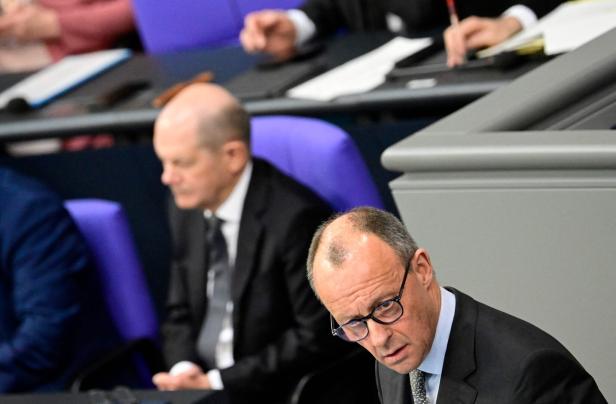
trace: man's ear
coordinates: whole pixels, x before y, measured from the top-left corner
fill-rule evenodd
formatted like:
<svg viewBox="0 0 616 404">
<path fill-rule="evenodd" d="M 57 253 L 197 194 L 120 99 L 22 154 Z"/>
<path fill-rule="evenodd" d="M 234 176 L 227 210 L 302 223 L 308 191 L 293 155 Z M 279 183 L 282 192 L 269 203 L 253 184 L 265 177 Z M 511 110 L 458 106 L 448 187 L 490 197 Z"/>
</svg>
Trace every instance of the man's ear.
<svg viewBox="0 0 616 404">
<path fill-rule="evenodd" d="M 234 174 L 240 173 L 244 168 L 246 164 L 250 157 L 249 151 L 247 146 L 245 142 L 238 140 L 232 140 L 225 143 L 222 148 L 223 156 L 226 165 L 230 172 Z"/>
<path fill-rule="evenodd" d="M 419 280 L 421 285 L 427 288 L 432 283 L 434 274 L 433 269 L 429 255 L 427 251 L 422 248 L 418 248 L 415 253 L 411 260 L 412 262 L 413 270 Z"/>
</svg>

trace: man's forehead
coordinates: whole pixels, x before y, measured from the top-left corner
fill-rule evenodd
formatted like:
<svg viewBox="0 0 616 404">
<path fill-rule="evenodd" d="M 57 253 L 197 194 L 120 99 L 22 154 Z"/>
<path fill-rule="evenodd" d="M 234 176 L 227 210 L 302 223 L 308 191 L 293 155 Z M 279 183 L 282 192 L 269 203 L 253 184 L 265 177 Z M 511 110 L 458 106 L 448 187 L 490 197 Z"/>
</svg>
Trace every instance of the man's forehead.
<svg viewBox="0 0 616 404">
<path fill-rule="evenodd" d="M 318 278 L 322 271 L 326 278 L 347 271 L 350 267 L 357 271 L 364 267 L 377 265 L 380 266 L 381 259 L 394 253 L 388 250 L 388 246 L 376 236 L 370 233 L 362 232 L 355 230 L 348 230 L 345 232 L 333 232 L 329 234 L 324 234 L 318 250 L 315 256 L 314 269 L 314 279 Z"/>
<path fill-rule="evenodd" d="M 338 320 L 346 320 L 364 315 L 372 309 L 375 304 L 393 296 L 398 288 L 396 277 L 392 275 L 392 271 L 397 269 L 399 262 L 395 256 L 382 250 L 373 248 L 369 250 L 359 250 L 355 252 L 349 252 L 342 264 L 338 266 L 333 265 L 331 260 L 323 259 L 318 262 L 314 277 L 314 281 L 317 292 L 326 306 Z"/>
<path fill-rule="evenodd" d="M 196 131 L 198 119 L 198 111 L 193 108 L 177 108 L 171 105 L 168 109 L 164 109 L 160 114 L 155 124 L 155 134 L 175 133 L 181 130 L 193 128 Z"/>
<path fill-rule="evenodd" d="M 317 255 L 321 255 L 321 258 L 328 259 L 339 265 L 345 260 L 367 248 L 370 248 L 371 240 L 374 236 L 369 233 L 362 232 L 352 226 L 353 225 L 343 217 L 331 223 L 323 233 Z"/>
</svg>

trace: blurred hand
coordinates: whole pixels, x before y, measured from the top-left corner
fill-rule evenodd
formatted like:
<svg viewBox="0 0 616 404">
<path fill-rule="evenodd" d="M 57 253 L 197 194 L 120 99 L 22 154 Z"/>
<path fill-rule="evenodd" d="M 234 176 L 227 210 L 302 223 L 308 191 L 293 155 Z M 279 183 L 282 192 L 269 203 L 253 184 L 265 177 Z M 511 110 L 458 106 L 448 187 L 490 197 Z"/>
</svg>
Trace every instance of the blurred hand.
<svg viewBox="0 0 616 404">
<path fill-rule="evenodd" d="M 152 380 L 153 382 L 159 390 L 170 390 L 193 389 L 212 389 L 206 373 L 204 373 L 200 367 L 196 365 L 194 365 L 179 372 L 169 373 L 165 372 L 161 372 L 154 375 Z"/>
<path fill-rule="evenodd" d="M 277 60 L 283 61 L 288 59 L 296 53 L 295 44 L 297 33 L 294 25 L 285 12 L 274 10 L 265 10 L 248 14 L 245 19 L 243 28 L 240 34 L 240 40 L 245 50 L 250 53 L 264 52 L 270 54 Z"/>
<path fill-rule="evenodd" d="M 11 13 L 17 10 L 18 8 L 22 7 L 30 2 L 30 0 L 0 0 L 0 5 L 2 9 L 2 13 L 7 14 Z"/>
<path fill-rule="evenodd" d="M 0 16 L 0 37 L 5 38 L 9 38 L 24 42 L 28 41 L 53 39 L 60 36 L 60 27 L 58 17 L 56 12 L 48 8 L 35 4 L 27 4 L 14 7 L 9 10 L 4 14 Z"/>
<path fill-rule="evenodd" d="M 458 26 L 450 26 L 445 30 L 444 35 L 445 48 L 447 52 L 447 65 L 451 67 L 464 63 L 466 51 L 470 49 L 478 49 L 495 45 L 503 41 L 522 29 L 522 27 L 518 19 L 514 17 L 486 18 L 471 16 L 461 21 Z"/>
</svg>

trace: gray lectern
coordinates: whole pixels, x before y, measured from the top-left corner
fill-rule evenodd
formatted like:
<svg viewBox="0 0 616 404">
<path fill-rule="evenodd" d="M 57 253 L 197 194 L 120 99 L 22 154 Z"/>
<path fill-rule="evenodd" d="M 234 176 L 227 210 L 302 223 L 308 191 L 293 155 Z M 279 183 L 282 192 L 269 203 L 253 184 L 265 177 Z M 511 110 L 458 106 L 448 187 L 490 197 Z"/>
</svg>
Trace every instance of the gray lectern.
<svg viewBox="0 0 616 404">
<path fill-rule="evenodd" d="M 500 89 L 389 148 L 382 156 L 386 168 L 405 173 L 390 184 L 402 218 L 420 245 L 429 248 L 441 284 L 455 286 L 484 302 L 533 322 L 553 335 L 568 347 L 594 377 L 608 401 L 616 401 L 616 236 L 616 130 L 616 29 L 575 51 L 559 57 Z"/>
</svg>

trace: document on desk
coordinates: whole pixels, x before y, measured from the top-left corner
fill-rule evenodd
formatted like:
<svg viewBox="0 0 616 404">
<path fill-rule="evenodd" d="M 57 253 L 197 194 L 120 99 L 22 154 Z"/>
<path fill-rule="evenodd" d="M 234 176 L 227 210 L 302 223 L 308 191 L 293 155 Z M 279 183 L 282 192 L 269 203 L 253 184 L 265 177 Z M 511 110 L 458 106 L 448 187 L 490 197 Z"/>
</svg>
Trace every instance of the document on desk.
<svg viewBox="0 0 616 404">
<path fill-rule="evenodd" d="M 515 51 L 535 40 L 542 39 L 544 43 L 544 51 L 546 55 L 553 55 L 573 50 L 611 29 L 616 27 L 616 0 L 583 0 L 563 3 L 541 19 L 533 26 L 528 29 L 524 30 L 498 45 L 477 52 L 477 57 L 489 57 L 505 51 Z"/>
<path fill-rule="evenodd" d="M 295 87 L 287 91 L 287 96 L 297 98 L 309 99 L 321 101 L 328 101 L 343 95 L 366 92 L 384 83 L 386 74 L 392 69 L 394 64 L 401 59 L 419 51 L 433 43 L 431 38 L 408 39 L 408 38 L 397 37 L 380 47 Z"/>
<path fill-rule="evenodd" d="M 57 97 L 69 91 L 130 57 L 131 51 L 127 49 L 115 49 L 72 56 L 68 56 L 57 62 L 29 76 L 6 90 L 0 94 L 0 108 L 4 107 L 13 99 L 23 99 L 33 108 L 40 107 Z"/>
<path fill-rule="evenodd" d="M 607 1 L 589 2 L 588 4 L 580 3 L 585 6 L 578 9 L 573 17 L 566 24 L 561 24 L 553 26 L 549 26 L 544 29 L 544 50 L 547 55 L 553 55 L 570 51 L 590 41 L 616 27 L 616 1 L 612 0 Z"/>
</svg>

